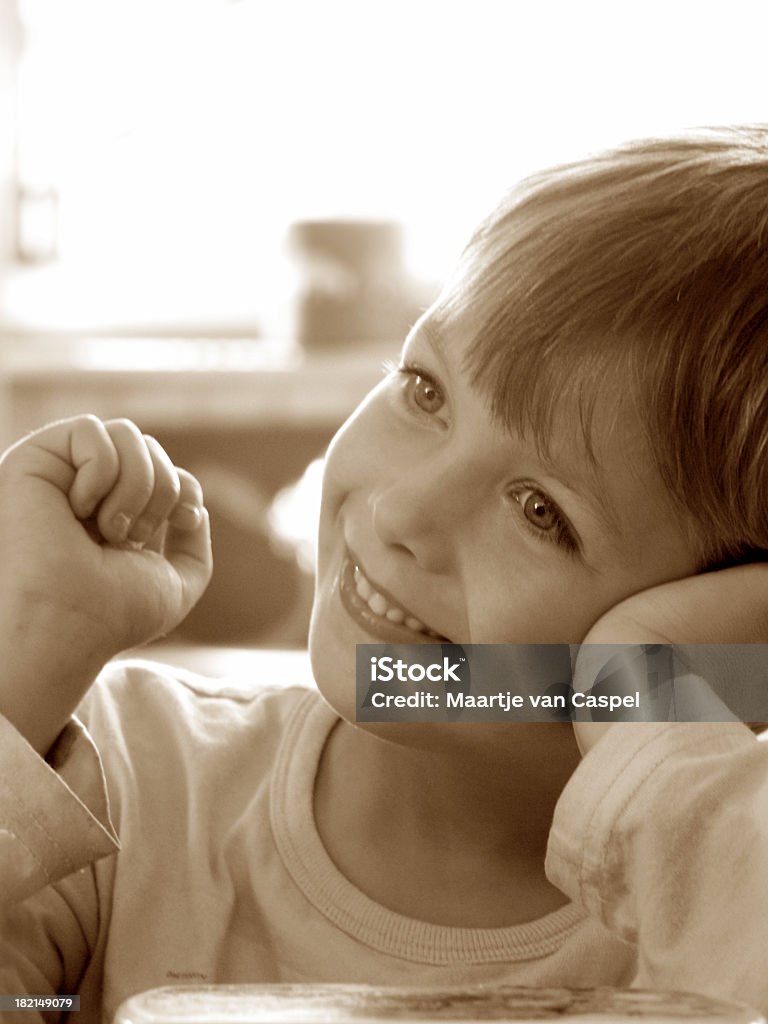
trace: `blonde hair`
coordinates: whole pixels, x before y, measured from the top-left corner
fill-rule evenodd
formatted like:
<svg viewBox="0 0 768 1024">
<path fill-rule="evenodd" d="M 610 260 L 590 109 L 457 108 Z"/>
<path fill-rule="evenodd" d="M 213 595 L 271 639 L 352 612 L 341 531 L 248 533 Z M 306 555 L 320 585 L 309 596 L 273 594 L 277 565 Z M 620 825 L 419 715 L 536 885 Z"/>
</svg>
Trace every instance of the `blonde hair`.
<svg viewBox="0 0 768 1024">
<path fill-rule="evenodd" d="M 471 308 L 478 328 L 467 360 L 472 379 L 489 395 L 494 414 L 510 429 L 533 432 L 543 445 L 562 396 L 575 398 L 579 425 L 590 450 L 590 429 L 597 402 L 604 401 L 606 374 L 620 372 L 626 393 L 639 410 L 659 471 L 672 497 L 693 516 L 703 567 L 765 557 L 768 547 L 768 125 L 710 130 L 677 138 L 647 140 L 534 176 L 512 191 L 471 238 L 458 272 L 433 311 L 438 323 Z"/>
</svg>

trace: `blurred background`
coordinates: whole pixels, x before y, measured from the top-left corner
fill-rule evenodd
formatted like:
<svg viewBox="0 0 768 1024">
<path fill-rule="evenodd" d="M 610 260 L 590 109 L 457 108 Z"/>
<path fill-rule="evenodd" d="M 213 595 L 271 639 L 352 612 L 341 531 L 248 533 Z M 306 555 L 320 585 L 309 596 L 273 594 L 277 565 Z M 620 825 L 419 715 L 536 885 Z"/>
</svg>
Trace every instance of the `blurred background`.
<svg viewBox="0 0 768 1024">
<path fill-rule="evenodd" d="M 321 455 L 330 438 L 394 354 L 408 327 L 435 295 L 473 225 L 509 184 L 532 170 L 627 139 L 702 124 L 768 120 L 763 50 L 768 9 L 763 2 L 525 2 L 514 0 L 322 0 L 0 0 L 0 440 L 3 446 L 47 420 L 79 412 L 132 417 L 203 481 L 212 517 L 217 570 L 208 594 L 172 639 L 176 644 L 301 649 L 305 640 L 312 585 L 312 551 Z"/>
</svg>

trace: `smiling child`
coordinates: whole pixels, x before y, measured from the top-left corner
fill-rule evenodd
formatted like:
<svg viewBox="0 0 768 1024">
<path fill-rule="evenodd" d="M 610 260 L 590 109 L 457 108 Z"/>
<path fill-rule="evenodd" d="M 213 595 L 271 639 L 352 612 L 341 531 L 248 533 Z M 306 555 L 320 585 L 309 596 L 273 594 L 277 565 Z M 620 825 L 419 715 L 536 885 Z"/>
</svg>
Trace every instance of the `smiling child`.
<svg viewBox="0 0 768 1024">
<path fill-rule="evenodd" d="M 379 985 L 495 983 L 685 988 L 768 1006 L 765 970 L 768 752 L 741 723 L 614 725 L 582 761 L 571 723 L 356 723 L 355 646 L 360 643 L 762 642 L 768 639 L 768 582 L 762 562 L 768 542 L 768 130 L 750 128 L 641 143 L 528 179 L 478 228 L 453 279 L 409 334 L 400 359 L 334 438 L 325 465 L 310 651 L 318 691 L 257 686 L 246 695 L 141 662 L 105 665 L 116 653 L 170 630 L 196 602 L 212 570 L 207 520 L 198 484 L 130 422 L 82 417 L 52 425 L 20 441 L 0 462 L 0 557 L 3 561 L 0 774 L 0 886 L 4 899 L 0 991 L 81 993 L 81 1022 L 101 1019 L 137 990 L 179 982 L 359 982 Z"/>
</svg>

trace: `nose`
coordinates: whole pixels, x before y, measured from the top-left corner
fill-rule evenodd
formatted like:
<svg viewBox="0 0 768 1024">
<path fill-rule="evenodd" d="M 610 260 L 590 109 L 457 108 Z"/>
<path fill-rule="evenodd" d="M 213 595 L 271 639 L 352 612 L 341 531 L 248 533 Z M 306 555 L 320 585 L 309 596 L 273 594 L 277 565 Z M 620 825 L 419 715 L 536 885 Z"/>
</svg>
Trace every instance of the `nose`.
<svg viewBox="0 0 768 1024">
<path fill-rule="evenodd" d="M 457 497 L 456 476 L 449 466 L 433 465 L 426 467 L 422 461 L 419 465 L 399 473 L 386 482 L 380 481 L 369 497 L 374 533 L 385 546 L 401 548 L 415 559 L 421 568 L 432 573 L 447 573 L 451 567 L 456 540 L 461 523 L 461 500 Z"/>
</svg>

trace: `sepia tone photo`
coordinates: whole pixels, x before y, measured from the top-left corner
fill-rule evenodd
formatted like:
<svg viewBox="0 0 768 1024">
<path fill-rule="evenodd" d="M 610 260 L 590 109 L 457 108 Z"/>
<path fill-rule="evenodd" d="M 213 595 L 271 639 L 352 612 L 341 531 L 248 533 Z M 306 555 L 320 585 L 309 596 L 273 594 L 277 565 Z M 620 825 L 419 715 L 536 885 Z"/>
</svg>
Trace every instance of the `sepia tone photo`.
<svg viewBox="0 0 768 1024">
<path fill-rule="evenodd" d="M 768 744 L 768 179 L 768 110 L 760 68 L 767 11 L 737 0 L 728 14 L 692 3 L 526 5 L 509 0 L 374 3 L 243 0 L 0 0 L 0 690 L 0 1020 L 165 1024 L 404 1020 L 762 1021 L 768 1013 Z"/>
</svg>

